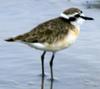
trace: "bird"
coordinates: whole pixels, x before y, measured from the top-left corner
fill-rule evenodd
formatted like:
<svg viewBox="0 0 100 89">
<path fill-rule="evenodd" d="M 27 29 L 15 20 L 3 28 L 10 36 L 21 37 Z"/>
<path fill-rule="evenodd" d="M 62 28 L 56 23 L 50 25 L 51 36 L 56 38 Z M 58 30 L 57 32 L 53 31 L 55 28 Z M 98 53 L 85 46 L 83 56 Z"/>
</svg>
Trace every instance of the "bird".
<svg viewBox="0 0 100 89">
<path fill-rule="evenodd" d="M 47 52 L 51 52 L 52 54 L 51 59 L 49 63 L 50 67 L 50 74 L 51 80 L 54 80 L 53 71 L 53 61 L 56 53 L 59 51 L 69 47 L 75 42 L 80 32 L 80 26 L 84 21 L 89 20 L 94 20 L 94 18 L 85 16 L 83 13 L 83 11 L 78 8 L 74 7 L 70 7 L 72 8 L 69 8 L 65 10 L 57 17 L 53 18 L 49 20 L 39 24 L 35 27 L 30 30 L 30 31 L 23 34 L 21 34 L 17 36 L 5 39 L 5 41 L 10 42 L 18 42 L 28 45 L 29 47 L 37 49 L 43 51 L 43 52 L 41 56 L 41 66 L 42 77 L 46 76 L 45 75 L 44 68 L 44 62 L 45 56 Z"/>
</svg>

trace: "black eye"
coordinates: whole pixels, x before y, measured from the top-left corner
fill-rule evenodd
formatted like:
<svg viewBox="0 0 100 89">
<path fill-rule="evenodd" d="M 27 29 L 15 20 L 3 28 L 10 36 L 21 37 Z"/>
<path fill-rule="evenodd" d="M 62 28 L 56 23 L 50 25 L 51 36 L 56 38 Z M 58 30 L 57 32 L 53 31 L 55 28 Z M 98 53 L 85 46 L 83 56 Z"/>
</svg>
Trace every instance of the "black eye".
<svg viewBox="0 0 100 89">
<path fill-rule="evenodd" d="M 80 13 L 83 13 L 81 10 Z"/>
</svg>

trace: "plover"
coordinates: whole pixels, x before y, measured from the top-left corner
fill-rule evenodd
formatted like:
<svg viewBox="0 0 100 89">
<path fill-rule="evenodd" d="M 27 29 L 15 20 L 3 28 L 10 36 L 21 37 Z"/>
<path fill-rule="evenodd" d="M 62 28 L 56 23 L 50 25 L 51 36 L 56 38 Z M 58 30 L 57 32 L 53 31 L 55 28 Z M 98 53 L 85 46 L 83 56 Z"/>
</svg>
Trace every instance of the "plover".
<svg viewBox="0 0 100 89">
<path fill-rule="evenodd" d="M 26 33 L 19 35 L 18 36 L 6 39 L 6 41 L 11 42 L 20 42 L 25 44 L 33 48 L 35 48 L 43 51 L 43 54 L 41 56 L 42 74 L 42 76 L 43 78 L 45 74 L 44 71 L 44 59 L 46 52 L 52 52 L 52 56 L 50 62 L 50 66 L 51 78 L 53 81 L 53 60 L 55 56 L 55 54 L 56 52 L 61 50 L 67 48 L 74 43 L 80 32 L 80 24 L 81 24 L 86 20 L 93 20 L 93 18 L 84 16 L 83 12 L 78 8 L 70 8 L 68 9 L 63 12 L 62 12 L 60 16 L 45 22 L 41 24 L 40 24 L 34 28 L 30 31 Z"/>
</svg>

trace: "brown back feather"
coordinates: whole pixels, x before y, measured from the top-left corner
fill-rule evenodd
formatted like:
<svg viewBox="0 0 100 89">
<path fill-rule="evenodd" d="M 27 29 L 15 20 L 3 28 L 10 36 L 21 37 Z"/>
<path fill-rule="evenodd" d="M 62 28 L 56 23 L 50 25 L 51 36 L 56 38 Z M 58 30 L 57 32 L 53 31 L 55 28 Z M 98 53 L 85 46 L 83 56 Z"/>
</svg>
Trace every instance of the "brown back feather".
<svg viewBox="0 0 100 89">
<path fill-rule="evenodd" d="M 71 24 L 63 19 L 59 17 L 60 18 L 56 18 L 48 21 L 39 25 L 35 28 L 33 29 L 29 32 L 22 35 L 20 35 L 14 38 L 14 40 L 20 40 L 26 42 L 34 43 L 35 42 L 41 42 L 42 43 L 43 42 L 52 43 L 64 38 L 67 34 L 68 33 L 68 29 L 71 29 L 76 28 L 72 25 L 71 27 Z"/>
</svg>

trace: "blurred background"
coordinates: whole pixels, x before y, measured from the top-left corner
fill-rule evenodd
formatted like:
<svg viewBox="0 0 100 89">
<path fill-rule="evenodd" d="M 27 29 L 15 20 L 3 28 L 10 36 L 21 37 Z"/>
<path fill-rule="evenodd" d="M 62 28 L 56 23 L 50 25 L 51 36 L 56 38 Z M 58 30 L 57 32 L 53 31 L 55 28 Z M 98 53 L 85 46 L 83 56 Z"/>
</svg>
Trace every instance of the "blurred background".
<svg viewBox="0 0 100 89">
<path fill-rule="evenodd" d="M 100 0 L 0 0 L 0 89 L 100 89 Z M 45 65 L 46 77 L 44 81 L 42 80 L 40 75 L 41 73 L 41 62 L 40 57 L 42 53 L 41 51 L 33 49 L 23 44 L 19 43 L 8 43 L 4 41 L 7 38 L 15 36 L 29 31 L 34 27 L 43 22 L 56 17 L 60 15 L 61 12 L 70 7 L 76 7 L 81 9 L 84 13 L 84 15 L 92 17 L 96 20 L 92 21 L 88 21 L 84 23 L 81 27 L 81 31 L 79 37 L 74 45 L 73 45 L 69 48 L 64 50 L 57 53 L 54 62 L 54 74 L 55 80 L 56 81 L 52 82 L 48 79 L 50 78 L 49 63 L 51 55 L 51 53 L 47 53 L 45 60 Z"/>
</svg>

